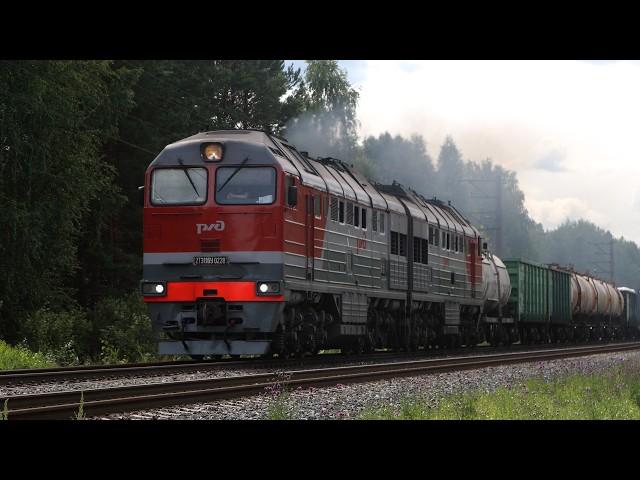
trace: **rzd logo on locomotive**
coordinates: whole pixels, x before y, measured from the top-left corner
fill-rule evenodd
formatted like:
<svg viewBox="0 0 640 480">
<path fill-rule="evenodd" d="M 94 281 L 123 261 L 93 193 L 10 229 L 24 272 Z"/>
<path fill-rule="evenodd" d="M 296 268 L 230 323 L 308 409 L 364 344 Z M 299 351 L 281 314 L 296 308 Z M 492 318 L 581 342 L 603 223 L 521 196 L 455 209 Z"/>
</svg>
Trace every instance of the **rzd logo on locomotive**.
<svg viewBox="0 0 640 480">
<path fill-rule="evenodd" d="M 201 234 L 203 232 L 209 232 L 214 230 L 217 231 L 222 231 L 225 229 L 225 225 L 224 221 L 220 220 L 216 222 L 211 224 L 196 224 L 197 234 Z"/>
</svg>

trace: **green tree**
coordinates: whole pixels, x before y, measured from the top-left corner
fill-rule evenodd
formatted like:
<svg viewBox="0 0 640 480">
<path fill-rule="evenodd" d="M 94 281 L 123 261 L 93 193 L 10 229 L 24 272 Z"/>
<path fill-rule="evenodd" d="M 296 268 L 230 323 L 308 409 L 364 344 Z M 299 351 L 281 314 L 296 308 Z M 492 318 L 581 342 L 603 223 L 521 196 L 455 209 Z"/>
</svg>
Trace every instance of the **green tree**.
<svg viewBox="0 0 640 480">
<path fill-rule="evenodd" d="M 102 249 L 87 248 L 85 252 L 88 268 L 83 278 L 86 295 L 81 296 L 85 305 L 92 305 L 99 299 L 97 294 L 115 296 L 135 288 L 141 276 L 142 228 L 142 209 L 138 201 L 138 187 L 143 184 L 145 170 L 154 158 L 166 145 L 201 131 L 218 129 L 257 128 L 278 133 L 292 116 L 298 114 L 306 101 L 300 71 L 291 67 L 285 68 L 284 60 L 257 60 L 253 61 L 221 60 L 171 60 L 129 61 L 115 62 L 116 67 L 125 67 L 140 74 L 139 80 L 133 88 L 135 106 L 121 122 L 119 135 L 106 146 L 105 155 L 108 162 L 115 168 L 122 197 L 116 202 L 94 206 L 109 225 L 100 238 L 97 231 L 87 231 L 85 245 L 99 243 Z M 94 292 L 88 290 L 93 284 L 102 286 Z"/>
<path fill-rule="evenodd" d="M 391 183 L 395 180 L 414 189 L 428 198 L 433 197 L 435 193 L 435 172 L 432 160 L 427 152 L 426 145 L 423 137 L 419 135 L 413 135 L 409 140 L 397 135 L 393 138 L 390 133 L 386 132 L 376 137 L 370 136 L 366 138 L 363 143 L 364 154 L 366 158 L 370 159 L 374 168 L 376 179 L 384 183 Z"/>
<path fill-rule="evenodd" d="M 455 200 L 456 205 L 459 209 L 466 210 L 468 206 L 468 186 L 463 181 L 465 178 L 465 163 L 459 150 L 456 144 L 451 136 L 447 136 L 439 152 L 437 164 L 437 176 L 438 180 L 437 185 L 437 196 L 443 200 Z"/>
<path fill-rule="evenodd" d="M 314 156 L 330 156 L 350 162 L 366 163 L 358 148 L 357 142 L 358 138 L 357 132 L 358 126 L 356 111 L 359 94 L 349 83 L 345 70 L 340 68 L 337 61 L 333 60 L 308 60 L 304 78 L 304 83 L 301 87 L 304 91 L 300 90 L 297 99 L 305 108 L 305 113 L 293 119 L 286 125 L 284 133 L 288 139 L 301 150 L 309 151 Z"/>
<path fill-rule="evenodd" d="M 132 97 L 131 85 L 135 82 L 136 74 L 128 69 L 114 69 L 111 61 L 2 61 L 0 67 L 0 217 L 0 335 L 11 341 L 19 339 L 21 320 L 29 312 L 46 305 L 61 309 L 73 304 L 74 291 L 68 280 L 76 271 L 79 265 L 77 252 L 78 240 L 93 199 L 112 198 L 114 170 L 102 157 L 101 148 L 109 137 L 116 134 L 119 120 L 131 105 Z"/>
<path fill-rule="evenodd" d="M 566 266 L 571 266 L 581 272 L 589 272 L 605 280 L 610 281 L 609 246 L 613 240 L 614 280 L 617 285 L 640 289 L 640 250 L 635 242 L 628 241 L 624 237 L 616 238 L 609 232 L 586 220 L 582 219 L 573 221 L 567 220 L 557 228 L 546 233 L 541 246 L 541 260 L 550 263 L 556 263 Z"/>
</svg>

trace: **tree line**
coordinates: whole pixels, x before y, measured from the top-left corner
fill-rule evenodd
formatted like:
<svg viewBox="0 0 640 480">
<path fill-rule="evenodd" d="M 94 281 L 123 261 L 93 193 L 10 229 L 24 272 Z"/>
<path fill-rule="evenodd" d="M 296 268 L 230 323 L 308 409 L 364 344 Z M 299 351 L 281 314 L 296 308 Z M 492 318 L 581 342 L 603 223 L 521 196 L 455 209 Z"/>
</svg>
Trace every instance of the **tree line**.
<svg viewBox="0 0 640 480">
<path fill-rule="evenodd" d="M 398 181 L 427 196 L 450 201 L 479 225 L 493 246 L 499 232 L 500 256 L 575 264 L 576 269 L 589 262 L 589 248 L 571 248 L 577 242 L 605 238 L 608 234 L 589 222 L 568 223 L 550 233 L 528 216 L 515 174 L 487 160 L 467 161 L 449 136 L 433 161 L 421 136 L 406 138 L 385 133 L 358 141 L 357 103 L 360 96 L 336 61 L 308 61 L 304 73 L 281 60 L 61 61 L 0 61 L 0 338 L 14 344 L 23 343 L 34 349 L 54 352 L 58 362 L 138 360 L 154 350 L 145 309 L 136 292 L 141 275 L 142 237 L 142 212 L 136 197 L 148 165 L 167 144 L 201 131 L 229 128 L 257 128 L 283 135 L 299 148 L 315 156 L 329 156 L 344 159 L 373 180 L 384 182 Z M 616 279 L 629 286 L 640 287 L 633 265 L 640 265 L 637 244 L 619 238 L 615 242 Z M 497 228 L 496 199 L 499 191 L 502 230 Z"/>
</svg>

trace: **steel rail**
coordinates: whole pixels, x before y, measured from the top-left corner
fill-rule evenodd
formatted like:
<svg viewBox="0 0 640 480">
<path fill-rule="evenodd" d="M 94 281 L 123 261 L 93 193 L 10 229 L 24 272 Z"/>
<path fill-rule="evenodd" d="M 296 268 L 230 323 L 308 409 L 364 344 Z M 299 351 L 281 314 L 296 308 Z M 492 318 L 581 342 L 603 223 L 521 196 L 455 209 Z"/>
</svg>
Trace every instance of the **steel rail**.
<svg viewBox="0 0 640 480">
<path fill-rule="evenodd" d="M 331 385 L 373 381 L 385 378 L 444 372 L 455 370 L 475 369 L 517 363 L 546 360 L 640 349 L 640 342 L 503 353 L 497 354 L 438 359 L 430 359 L 380 364 L 345 366 L 284 372 L 278 375 L 271 373 L 189 381 L 167 382 L 130 386 L 37 394 L 6 397 L 0 401 L 7 401 L 8 419 L 71 419 L 80 408 L 82 395 L 82 408 L 86 416 L 96 416 L 109 413 L 122 412 L 249 396 L 264 393 L 268 387 L 304 388 Z"/>
</svg>

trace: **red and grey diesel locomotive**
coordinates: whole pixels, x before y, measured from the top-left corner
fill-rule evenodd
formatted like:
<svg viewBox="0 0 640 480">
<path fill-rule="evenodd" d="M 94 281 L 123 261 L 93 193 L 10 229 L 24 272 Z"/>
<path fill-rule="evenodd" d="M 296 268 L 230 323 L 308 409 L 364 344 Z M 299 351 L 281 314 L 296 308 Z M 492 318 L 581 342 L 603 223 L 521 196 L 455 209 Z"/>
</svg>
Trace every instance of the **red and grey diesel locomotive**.
<svg viewBox="0 0 640 480">
<path fill-rule="evenodd" d="M 200 133 L 167 146 L 151 163 L 145 174 L 143 279 L 142 290 L 159 343 L 159 353 L 200 357 L 205 355 L 276 354 L 283 356 L 332 348 L 360 352 L 377 348 L 414 349 L 418 347 L 472 345 L 485 341 L 507 344 L 520 338 L 516 318 L 502 314 L 512 291 L 509 275 L 502 260 L 483 249 L 480 234 L 452 205 L 428 199 L 396 183 L 389 185 L 373 184 L 339 159 L 312 159 L 282 138 L 257 130 L 227 130 Z"/>
</svg>

